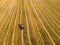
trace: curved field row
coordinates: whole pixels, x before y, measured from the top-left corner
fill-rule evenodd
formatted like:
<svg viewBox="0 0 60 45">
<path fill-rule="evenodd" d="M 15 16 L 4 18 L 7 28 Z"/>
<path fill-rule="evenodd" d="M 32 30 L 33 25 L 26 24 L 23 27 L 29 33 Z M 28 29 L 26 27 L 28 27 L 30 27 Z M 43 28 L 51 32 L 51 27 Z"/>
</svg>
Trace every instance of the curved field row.
<svg viewBox="0 0 60 45">
<path fill-rule="evenodd" d="M 0 0 L 0 45 L 60 45 L 60 0 Z M 23 24 L 24 25 L 24 29 L 22 31 L 19 27 L 18 24 Z"/>
</svg>

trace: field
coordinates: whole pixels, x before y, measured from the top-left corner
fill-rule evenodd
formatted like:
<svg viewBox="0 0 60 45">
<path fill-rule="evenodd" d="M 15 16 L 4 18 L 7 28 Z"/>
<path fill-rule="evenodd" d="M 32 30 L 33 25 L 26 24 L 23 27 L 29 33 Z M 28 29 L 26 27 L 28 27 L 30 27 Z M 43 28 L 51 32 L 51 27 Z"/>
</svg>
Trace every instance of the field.
<svg viewBox="0 0 60 45">
<path fill-rule="evenodd" d="M 0 45 L 60 45 L 60 0 L 0 0 Z M 22 31 L 19 27 L 18 24 L 23 24 L 24 25 L 24 29 Z"/>
</svg>

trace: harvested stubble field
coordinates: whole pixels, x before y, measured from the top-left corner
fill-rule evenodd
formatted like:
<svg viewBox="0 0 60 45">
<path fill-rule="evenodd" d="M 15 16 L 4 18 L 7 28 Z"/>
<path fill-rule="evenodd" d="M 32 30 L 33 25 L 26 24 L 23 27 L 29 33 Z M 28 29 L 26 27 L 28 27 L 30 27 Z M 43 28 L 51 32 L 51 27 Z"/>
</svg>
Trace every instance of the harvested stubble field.
<svg viewBox="0 0 60 45">
<path fill-rule="evenodd" d="M 60 45 L 60 0 L 0 0 L 0 45 Z M 24 26 L 24 30 L 20 30 L 18 24 L 23 24 Z"/>
</svg>

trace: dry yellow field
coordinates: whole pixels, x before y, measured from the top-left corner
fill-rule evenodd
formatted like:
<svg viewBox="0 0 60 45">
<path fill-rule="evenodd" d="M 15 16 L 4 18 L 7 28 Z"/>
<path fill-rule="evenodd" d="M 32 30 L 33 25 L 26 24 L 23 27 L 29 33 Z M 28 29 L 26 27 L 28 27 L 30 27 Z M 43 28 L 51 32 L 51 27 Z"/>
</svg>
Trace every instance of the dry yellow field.
<svg viewBox="0 0 60 45">
<path fill-rule="evenodd" d="M 60 45 L 60 0 L 0 0 L 0 45 Z M 24 24 L 24 30 L 20 30 L 19 26 L 17 25 L 19 24 Z"/>
</svg>

